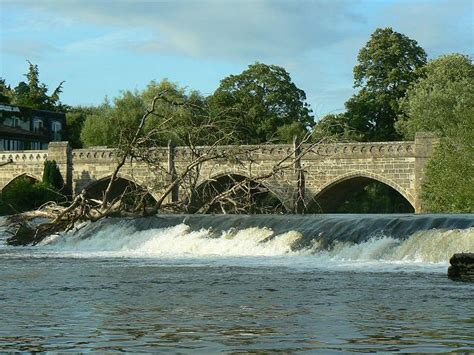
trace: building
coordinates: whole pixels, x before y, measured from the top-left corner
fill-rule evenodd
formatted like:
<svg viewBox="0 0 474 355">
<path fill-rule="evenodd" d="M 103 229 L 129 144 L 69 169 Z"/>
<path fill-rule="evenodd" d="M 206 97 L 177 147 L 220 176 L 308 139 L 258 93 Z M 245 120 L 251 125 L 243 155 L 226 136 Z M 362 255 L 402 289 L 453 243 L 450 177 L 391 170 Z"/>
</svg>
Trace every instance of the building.
<svg viewBox="0 0 474 355">
<path fill-rule="evenodd" d="M 66 117 L 64 113 L 55 112 L 5 104 L 0 104 L 0 151 L 31 150 L 39 150 L 48 148 L 48 143 L 52 141 L 61 141 L 63 137 L 63 132 L 66 125 Z"/>
</svg>

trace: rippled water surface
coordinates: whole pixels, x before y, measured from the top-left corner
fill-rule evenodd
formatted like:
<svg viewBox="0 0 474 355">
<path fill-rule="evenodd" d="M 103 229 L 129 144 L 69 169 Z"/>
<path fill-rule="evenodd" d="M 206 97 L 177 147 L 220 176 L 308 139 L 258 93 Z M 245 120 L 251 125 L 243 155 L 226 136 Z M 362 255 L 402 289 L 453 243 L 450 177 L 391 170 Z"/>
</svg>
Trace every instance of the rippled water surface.
<svg viewBox="0 0 474 355">
<path fill-rule="evenodd" d="M 267 351 L 298 352 L 358 352 L 381 351 L 427 352 L 474 351 L 474 284 L 449 281 L 446 276 L 447 260 L 431 246 L 426 247 L 434 237 L 443 249 L 468 248 L 474 242 L 472 229 L 420 232 L 401 240 L 386 235 L 369 238 L 364 242 L 352 244 L 340 243 L 325 250 L 313 243 L 295 250 L 295 234 L 289 233 L 268 237 L 268 229 L 247 229 L 211 236 L 209 230 L 186 229 L 182 226 L 140 230 L 125 228 L 123 224 L 112 222 L 99 229 L 108 233 L 99 240 L 97 230 L 90 234 L 67 236 L 43 246 L 22 248 L 0 246 L 0 351 L 56 351 L 123 350 L 128 352 L 166 350 L 177 352 L 244 352 Z"/>
</svg>

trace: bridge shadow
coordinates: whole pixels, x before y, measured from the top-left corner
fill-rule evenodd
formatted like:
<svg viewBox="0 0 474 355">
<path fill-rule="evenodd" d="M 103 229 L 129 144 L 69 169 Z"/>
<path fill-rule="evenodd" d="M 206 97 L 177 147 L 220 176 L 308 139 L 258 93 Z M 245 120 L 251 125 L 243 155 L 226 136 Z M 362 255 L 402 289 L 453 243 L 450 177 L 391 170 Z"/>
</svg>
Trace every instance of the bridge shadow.
<svg viewBox="0 0 474 355">
<path fill-rule="evenodd" d="M 414 207 L 402 194 L 392 187 L 380 181 L 364 176 L 355 176 L 350 178 L 331 184 L 318 193 L 311 201 L 308 205 L 307 212 L 310 213 L 415 213 Z"/>
<path fill-rule="evenodd" d="M 204 182 L 196 188 L 191 197 L 189 212 L 194 213 L 196 212 L 218 214 L 261 214 L 282 213 L 287 212 L 281 200 L 263 184 L 238 174 L 225 174 Z"/>
<path fill-rule="evenodd" d="M 113 183 L 106 201 L 111 202 L 122 198 L 122 203 L 129 206 L 136 206 L 142 203 L 149 208 L 157 202 L 150 193 L 148 193 L 146 188 L 132 181 L 122 177 L 118 177 Z M 105 178 L 92 182 L 83 188 L 85 191 L 87 197 L 95 200 L 102 201 L 109 184 L 111 177 L 105 177 Z"/>
</svg>

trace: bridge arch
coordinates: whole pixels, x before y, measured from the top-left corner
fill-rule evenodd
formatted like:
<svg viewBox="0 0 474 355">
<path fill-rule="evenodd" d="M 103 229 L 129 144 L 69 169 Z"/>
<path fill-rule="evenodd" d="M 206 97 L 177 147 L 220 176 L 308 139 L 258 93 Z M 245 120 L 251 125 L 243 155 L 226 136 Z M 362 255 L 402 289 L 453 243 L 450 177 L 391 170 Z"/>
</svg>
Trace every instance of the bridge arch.
<svg viewBox="0 0 474 355">
<path fill-rule="evenodd" d="M 4 185 L 1 188 L 0 192 L 2 191 L 14 182 L 21 178 L 25 177 L 29 179 L 33 182 L 40 182 L 42 181 L 42 177 L 37 176 L 33 174 L 27 173 L 22 173 L 17 175 L 11 179 Z"/>
<path fill-rule="evenodd" d="M 262 189 L 267 191 L 260 191 L 264 194 L 267 194 L 267 202 L 275 203 L 275 208 L 280 210 L 283 212 L 288 212 L 292 210 L 287 206 L 285 197 L 268 183 L 264 181 L 254 179 L 248 175 L 247 171 L 236 169 L 232 170 L 221 171 L 205 178 L 200 179 L 195 189 L 199 195 L 205 193 L 206 186 L 207 187 L 214 184 L 221 185 L 216 187 L 216 190 L 228 188 L 232 188 L 230 182 L 240 182 L 246 180 L 250 183 L 250 188 L 255 190 Z M 260 199 L 259 203 L 264 203 L 266 202 Z"/>
<path fill-rule="evenodd" d="M 127 189 L 132 192 L 135 191 L 139 193 L 145 192 L 148 199 L 152 199 L 156 201 L 156 196 L 148 190 L 143 182 L 139 181 L 130 175 L 119 172 L 117 175 L 117 179 L 112 186 L 112 189 L 110 195 L 110 199 L 113 199 L 119 196 Z M 81 190 L 84 190 L 88 196 L 92 198 L 101 200 L 106 189 L 113 174 L 106 174 L 97 178 L 83 186 Z"/>
<path fill-rule="evenodd" d="M 323 185 L 313 196 L 309 201 L 309 209 L 313 211 L 316 206 L 324 213 L 329 213 L 334 212 L 334 209 L 340 205 L 345 197 L 356 189 L 360 189 L 371 183 L 376 182 L 387 186 L 398 193 L 409 205 L 414 213 L 415 211 L 415 198 L 401 186 L 392 180 L 380 175 L 371 172 L 361 171 L 353 171 L 342 175 L 340 175 Z"/>
</svg>

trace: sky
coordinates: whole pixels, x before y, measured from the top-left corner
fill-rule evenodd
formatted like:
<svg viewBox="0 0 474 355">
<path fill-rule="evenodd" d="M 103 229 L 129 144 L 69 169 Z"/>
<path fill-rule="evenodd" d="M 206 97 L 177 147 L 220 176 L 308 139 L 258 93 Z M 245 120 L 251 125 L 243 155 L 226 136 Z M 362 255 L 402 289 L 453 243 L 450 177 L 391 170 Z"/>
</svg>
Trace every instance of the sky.
<svg viewBox="0 0 474 355">
<path fill-rule="evenodd" d="M 345 101 L 354 93 L 352 69 L 356 63 L 358 51 L 364 46 L 377 27 L 389 27 L 417 41 L 431 59 L 454 52 L 474 56 L 474 0 L 162 0 L 0 0 L 0 76 L 13 86 L 23 79 L 28 69 L 27 59 L 38 65 L 41 79 L 52 91 L 61 81 L 65 80 L 61 102 L 71 105 L 98 105 L 107 97 L 114 98 L 123 90 L 143 90 L 151 80 L 159 81 L 165 78 L 189 89 L 195 89 L 206 95 L 212 94 L 226 76 L 240 73 L 256 61 L 285 67 L 298 87 L 304 90 L 316 117 L 343 111 Z"/>
</svg>

